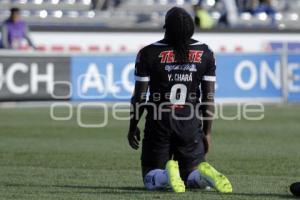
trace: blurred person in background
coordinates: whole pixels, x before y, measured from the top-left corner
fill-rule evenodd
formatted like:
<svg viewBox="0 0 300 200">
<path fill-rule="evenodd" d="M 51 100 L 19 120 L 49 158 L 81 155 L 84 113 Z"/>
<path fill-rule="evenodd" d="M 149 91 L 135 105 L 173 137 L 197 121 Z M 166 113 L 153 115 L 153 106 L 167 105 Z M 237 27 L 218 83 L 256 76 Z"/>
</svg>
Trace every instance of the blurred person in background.
<svg viewBox="0 0 300 200">
<path fill-rule="evenodd" d="M 259 5 L 259 0 L 236 0 L 236 5 L 237 3 L 238 10 L 240 13 L 247 12 L 252 13 L 254 9 L 258 7 Z"/>
<path fill-rule="evenodd" d="M 252 12 L 253 16 L 254 15 L 261 13 L 265 13 L 270 16 L 274 16 L 276 12 L 272 5 L 272 0 L 260 0 L 260 4 L 255 8 L 254 9 Z"/>
<path fill-rule="evenodd" d="M 273 25 L 275 22 L 275 17 L 276 11 L 273 6 L 272 4 L 272 0 L 218 0 L 215 7 L 216 7 L 219 12 L 220 12 L 221 16 L 218 23 L 218 26 L 233 27 L 238 23 L 239 14 L 242 13 L 247 12 L 254 16 L 264 13 L 269 16 L 272 20 L 270 25 Z"/>
<path fill-rule="evenodd" d="M 261 13 L 265 13 L 270 16 L 273 16 L 276 12 L 276 11 L 272 5 L 272 0 L 237 0 L 237 4 L 240 12 L 248 12 L 252 14 L 252 15 L 256 15 Z"/>
<path fill-rule="evenodd" d="M 102 10 L 110 9 L 111 8 L 115 8 L 119 6 L 121 2 L 121 0 L 106 0 L 104 3 L 103 8 L 102 6 Z"/>
<path fill-rule="evenodd" d="M 238 20 L 238 10 L 236 0 L 215 0 L 213 4 L 208 4 L 208 1 L 200 0 L 199 0 L 197 4 L 194 8 L 195 18 L 195 24 L 201 29 L 209 29 L 217 26 L 218 27 L 234 27 L 236 24 Z M 220 14 L 220 18 L 216 21 L 211 14 L 211 10 L 216 11 Z"/>
<path fill-rule="evenodd" d="M 93 9 L 102 10 L 112 9 L 119 6 L 122 2 L 121 0 L 92 0 L 92 7 Z"/>
<path fill-rule="evenodd" d="M 201 29 L 210 29 L 214 27 L 214 21 L 212 17 L 210 16 L 209 12 L 202 7 L 201 3 L 195 5 L 194 9 L 195 15 L 195 22 L 196 26 L 200 28 Z"/>
<path fill-rule="evenodd" d="M 21 12 L 19 8 L 13 8 L 9 11 L 11 11 L 10 16 L 2 25 L 1 44 L 1 48 L 8 49 L 20 49 L 23 45 L 23 41 L 25 40 L 27 41 L 29 46 L 33 48 L 36 48 L 35 47 L 29 35 L 29 29 L 27 25 L 21 18 Z"/>
<path fill-rule="evenodd" d="M 276 22 L 275 17 L 276 11 L 272 5 L 272 0 L 251 0 L 253 1 L 252 10 L 249 10 L 250 13 L 255 16 L 261 14 L 265 14 L 271 19 L 270 23 L 270 27 L 271 26 L 275 25 Z"/>
<path fill-rule="evenodd" d="M 235 27 L 237 23 L 239 17 L 238 16 L 238 11 L 237 4 L 235 0 L 220 0 L 216 1 L 215 7 L 221 15 L 218 22 L 218 26 L 221 27 Z"/>
</svg>

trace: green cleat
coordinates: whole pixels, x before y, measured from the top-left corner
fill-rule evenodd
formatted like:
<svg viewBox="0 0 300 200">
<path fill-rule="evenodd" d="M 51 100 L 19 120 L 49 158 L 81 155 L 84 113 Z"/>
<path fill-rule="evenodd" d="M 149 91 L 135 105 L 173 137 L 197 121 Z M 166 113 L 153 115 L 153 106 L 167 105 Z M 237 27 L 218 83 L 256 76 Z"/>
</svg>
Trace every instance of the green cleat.
<svg viewBox="0 0 300 200">
<path fill-rule="evenodd" d="M 177 193 L 181 193 L 185 192 L 185 185 L 180 176 L 179 168 L 178 163 L 178 162 L 173 160 L 169 160 L 166 165 L 166 172 L 167 170 L 169 184 L 174 192 Z"/>
<path fill-rule="evenodd" d="M 207 162 L 203 162 L 199 164 L 198 169 L 202 176 L 204 176 L 207 181 L 218 191 L 222 193 L 231 193 L 233 190 L 232 186 L 230 182 L 223 174 L 219 172 Z"/>
</svg>

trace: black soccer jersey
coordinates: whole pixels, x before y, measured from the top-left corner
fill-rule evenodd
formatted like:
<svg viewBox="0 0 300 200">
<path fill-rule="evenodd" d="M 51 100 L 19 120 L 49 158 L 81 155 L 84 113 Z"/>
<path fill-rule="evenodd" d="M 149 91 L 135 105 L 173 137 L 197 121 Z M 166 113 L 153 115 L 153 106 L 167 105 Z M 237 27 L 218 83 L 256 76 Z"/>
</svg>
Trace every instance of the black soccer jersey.
<svg viewBox="0 0 300 200">
<path fill-rule="evenodd" d="M 216 81 L 215 73 L 216 67 L 213 53 L 206 44 L 202 44 L 195 40 L 191 39 L 189 42 L 189 59 L 187 63 L 181 64 L 177 63 L 174 52 L 171 46 L 167 44 L 165 39 L 147 46 L 140 50 L 136 60 L 135 75 L 136 81 L 145 81 L 149 82 L 150 93 L 148 102 L 158 103 L 167 102 L 176 105 L 183 105 L 187 103 L 195 104 L 199 100 L 200 94 L 199 84 L 200 85 L 202 81 Z"/>
</svg>

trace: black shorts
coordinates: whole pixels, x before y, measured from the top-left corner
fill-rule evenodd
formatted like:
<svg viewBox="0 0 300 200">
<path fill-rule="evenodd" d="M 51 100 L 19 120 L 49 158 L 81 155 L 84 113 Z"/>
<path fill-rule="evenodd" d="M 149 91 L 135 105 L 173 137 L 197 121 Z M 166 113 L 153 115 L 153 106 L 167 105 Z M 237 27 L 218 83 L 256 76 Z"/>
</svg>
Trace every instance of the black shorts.
<svg viewBox="0 0 300 200">
<path fill-rule="evenodd" d="M 141 161 L 142 161 L 143 174 L 144 174 L 153 169 L 165 169 L 165 166 L 168 160 L 173 159 L 179 162 L 180 171 L 193 171 L 197 165 L 205 160 L 205 153 L 203 141 L 204 137 L 201 126 L 201 121 L 195 117 L 188 120 L 177 120 L 173 118 L 171 113 L 163 113 L 161 120 L 154 120 L 152 112 L 148 112 L 146 119 L 145 133 L 143 141 Z M 175 116 L 185 117 L 188 113 L 181 110 Z"/>
</svg>

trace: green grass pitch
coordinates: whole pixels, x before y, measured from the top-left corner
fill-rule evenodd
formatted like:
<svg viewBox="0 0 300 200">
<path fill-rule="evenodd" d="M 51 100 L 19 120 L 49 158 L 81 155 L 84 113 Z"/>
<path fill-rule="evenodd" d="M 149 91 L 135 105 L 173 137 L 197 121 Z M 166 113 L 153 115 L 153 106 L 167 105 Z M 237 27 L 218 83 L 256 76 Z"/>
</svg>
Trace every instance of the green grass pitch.
<svg viewBox="0 0 300 200">
<path fill-rule="evenodd" d="M 185 194 L 175 194 L 169 191 L 148 192 L 143 189 L 139 159 L 140 151 L 131 150 L 127 144 L 126 138 L 128 121 L 117 121 L 110 118 L 107 128 L 81 128 L 77 125 L 75 115 L 70 121 L 54 121 L 50 119 L 49 108 L 0 108 L 0 199 L 40 200 L 55 199 L 102 199 L 106 200 L 115 199 L 179 199 L 201 199 L 205 200 L 218 199 L 293 199 L 288 190 L 288 185 L 295 181 L 300 181 L 300 105 L 274 105 L 266 107 L 265 118 L 260 121 L 232 121 L 216 120 L 213 129 L 213 144 L 207 160 L 230 178 L 234 188 L 234 194 L 221 195 L 213 191 L 188 190 Z M 99 119 L 99 113 L 95 109 L 81 113 L 89 120 Z M 228 107 L 225 112 L 233 115 L 234 109 Z M 64 114 L 65 110 L 58 110 L 58 114 Z"/>
</svg>

